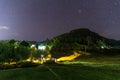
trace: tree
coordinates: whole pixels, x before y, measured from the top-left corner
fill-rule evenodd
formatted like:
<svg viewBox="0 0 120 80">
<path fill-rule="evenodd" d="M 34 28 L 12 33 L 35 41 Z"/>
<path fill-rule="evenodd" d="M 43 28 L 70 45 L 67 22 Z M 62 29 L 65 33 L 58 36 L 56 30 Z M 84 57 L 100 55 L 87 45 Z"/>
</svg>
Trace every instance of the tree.
<svg viewBox="0 0 120 80">
<path fill-rule="evenodd" d="M 24 46 L 20 46 L 15 49 L 16 61 L 19 61 L 28 59 L 30 56 L 30 48 Z"/>
<path fill-rule="evenodd" d="M 10 64 L 12 62 L 16 62 L 22 60 L 28 59 L 30 56 L 30 48 L 25 46 L 20 45 L 17 47 L 16 47 L 12 44 L 14 43 L 4 41 L 0 42 L 0 61 L 1 63 L 8 62 Z M 16 42 L 15 41 L 15 43 L 16 43 Z"/>
<path fill-rule="evenodd" d="M 16 59 L 14 52 L 14 46 L 9 44 L 9 43 L 5 41 L 1 41 L 3 42 L 0 42 L 0 46 L 1 44 L 0 49 L 0 57 L 3 63 L 4 62 L 8 62 L 10 65 L 10 62 L 15 61 L 15 57 Z"/>
<path fill-rule="evenodd" d="M 15 44 L 16 41 L 13 39 L 12 39 L 8 42 L 11 44 Z"/>
<path fill-rule="evenodd" d="M 24 40 L 20 42 L 21 47 L 22 46 L 29 47 L 31 45 L 26 41 Z"/>
<path fill-rule="evenodd" d="M 34 58 L 35 56 L 36 58 L 37 52 L 38 51 L 36 47 L 32 47 L 30 50 L 30 56 L 31 62 Z"/>
<path fill-rule="evenodd" d="M 105 44 L 104 40 L 101 40 L 97 41 L 99 47 L 102 48 L 106 48 L 106 44 Z"/>
</svg>

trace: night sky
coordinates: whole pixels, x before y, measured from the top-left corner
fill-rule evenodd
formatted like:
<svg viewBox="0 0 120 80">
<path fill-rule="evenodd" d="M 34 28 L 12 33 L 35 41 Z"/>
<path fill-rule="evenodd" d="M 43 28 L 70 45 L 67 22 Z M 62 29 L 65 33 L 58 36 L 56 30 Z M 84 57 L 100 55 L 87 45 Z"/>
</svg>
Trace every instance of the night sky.
<svg viewBox="0 0 120 80">
<path fill-rule="evenodd" d="M 0 40 L 12 39 L 21 40 L 28 40 L 33 41 L 31 40 L 40 41 L 47 39 L 48 38 L 50 39 L 56 36 L 74 29 L 81 28 L 88 28 L 91 30 L 96 32 L 105 37 L 115 39 L 120 40 L 120 0 L 0 0 Z"/>
</svg>

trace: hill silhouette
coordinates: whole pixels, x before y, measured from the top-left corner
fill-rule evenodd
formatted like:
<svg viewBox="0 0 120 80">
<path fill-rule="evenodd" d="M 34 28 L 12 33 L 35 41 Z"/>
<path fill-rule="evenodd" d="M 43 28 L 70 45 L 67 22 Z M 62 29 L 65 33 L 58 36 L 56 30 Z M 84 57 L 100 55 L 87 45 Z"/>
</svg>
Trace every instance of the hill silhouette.
<svg viewBox="0 0 120 80">
<path fill-rule="evenodd" d="M 52 40 L 53 44 L 54 44 L 52 49 L 51 52 L 52 54 L 56 56 L 60 56 L 69 55 L 73 53 L 73 51 L 86 51 L 84 52 L 88 51 L 92 52 L 99 51 L 103 48 L 106 49 L 114 47 L 118 47 L 120 45 L 120 41 L 115 40 L 106 38 L 100 35 L 99 34 L 92 31 L 86 28 L 79 28 L 81 29 L 76 29 L 71 31 L 67 33 L 65 33 L 53 38 Z"/>
</svg>

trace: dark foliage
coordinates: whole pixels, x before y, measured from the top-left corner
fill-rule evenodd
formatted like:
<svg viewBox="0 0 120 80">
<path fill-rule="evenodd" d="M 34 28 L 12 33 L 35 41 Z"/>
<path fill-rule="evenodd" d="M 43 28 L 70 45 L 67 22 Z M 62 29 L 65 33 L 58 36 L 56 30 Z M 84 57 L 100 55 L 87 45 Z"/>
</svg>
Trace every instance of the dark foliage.
<svg viewBox="0 0 120 80">
<path fill-rule="evenodd" d="M 91 31 L 90 30 L 85 28 L 80 28 L 82 29 L 78 29 L 70 31 L 69 33 L 65 33 L 56 37 L 51 40 L 53 42 L 53 46 L 51 50 L 51 52 L 53 55 L 54 56 L 63 56 L 72 54 L 73 51 L 78 51 L 93 52 L 101 52 L 101 48 L 103 48 L 107 49 L 113 47 L 118 47 L 120 43 L 119 41 L 114 40 L 103 37 L 96 33 Z"/>
</svg>

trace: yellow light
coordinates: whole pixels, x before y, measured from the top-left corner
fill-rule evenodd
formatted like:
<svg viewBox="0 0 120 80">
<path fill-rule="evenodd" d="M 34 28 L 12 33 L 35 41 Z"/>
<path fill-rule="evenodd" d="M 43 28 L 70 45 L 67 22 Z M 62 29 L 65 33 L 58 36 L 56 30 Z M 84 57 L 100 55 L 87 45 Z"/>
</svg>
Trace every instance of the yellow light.
<svg viewBox="0 0 120 80">
<path fill-rule="evenodd" d="M 75 53 L 69 56 L 65 56 L 57 59 L 57 61 L 68 61 L 73 60 L 79 56 L 81 55 L 76 52 L 73 52 Z"/>
<path fill-rule="evenodd" d="M 33 60 L 34 63 L 38 63 L 41 62 L 37 59 L 38 60 Z"/>
<path fill-rule="evenodd" d="M 31 61 L 31 59 L 29 58 L 25 61 Z"/>
</svg>

